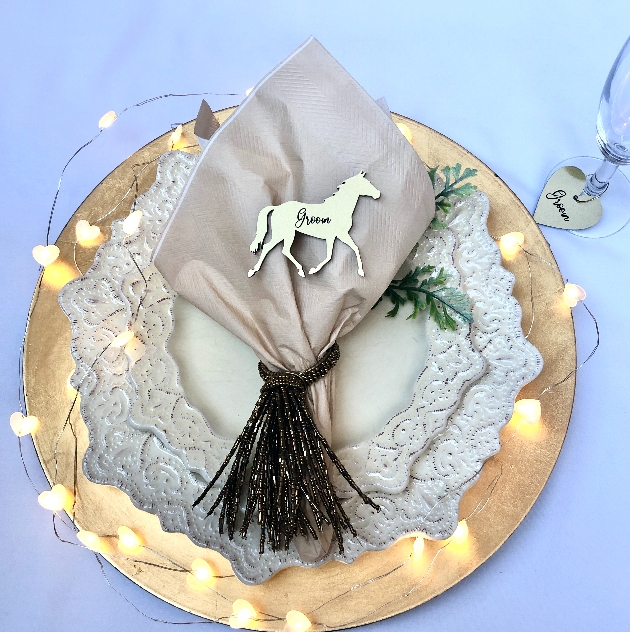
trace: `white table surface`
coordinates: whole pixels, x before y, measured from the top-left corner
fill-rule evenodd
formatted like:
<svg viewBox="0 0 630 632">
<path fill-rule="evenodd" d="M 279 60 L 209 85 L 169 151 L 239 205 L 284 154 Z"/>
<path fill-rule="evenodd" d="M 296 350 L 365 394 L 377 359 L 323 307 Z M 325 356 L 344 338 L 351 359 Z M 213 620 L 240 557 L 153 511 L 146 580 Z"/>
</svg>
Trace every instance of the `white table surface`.
<svg viewBox="0 0 630 632">
<path fill-rule="evenodd" d="M 426 124 L 468 148 L 500 175 L 532 212 L 548 171 L 562 159 L 581 154 L 597 155 L 595 120 L 601 88 L 614 58 L 630 32 L 628 1 L 532 0 L 528 2 L 377 2 L 373 0 L 232 2 L 154 1 L 45 2 L 5 0 L 0 7 L 0 136 L 2 140 L 0 262 L 5 288 L 1 311 L 0 396 L 0 507 L 0 629 L 13 631 L 150 632 L 169 628 L 142 617 L 107 585 L 91 554 L 59 543 L 52 532 L 49 513 L 41 508 L 24 474 L 8 419 L 17 406 L 19 344 L 38 271 L 30 249 L 44 240 L 47 218 L 61 168 L 75 149 L 95 132 L 102 113 L 168 92 L 243 92 L 313 33 L 375 98 L 385 95 L 391 108 Z M 629 527 L 627 430 L 630 341 L 627 335 L 629 228 L 609 239 L 588 242 L 554 229 L 544 230 L 565 276 L 585 287 L 602 331 L 602 344 L 595 358 L 579 373 L 574 411 L 567 439 L 550 481 L 520 528 L 488 562 L 445 594 L 405 614 L 371 626 L 371 630 L 473 631 L 626 630 L 629 625 Z M 69 167 L 52 231 L 53 239 L 86 194 L 118 163 L 171 125 L 195 117 L 199 98 L 164 100 L 127 114 Z M 186 622 L 192 617 L 156 599 L 111 569 L 112 584 L 151 617 Z M 592 323 L 582 308 L 574 311 L 579 351 L 583 358 L 595 343 Z M 208 97 L 214 109 L 237 103 L 241 97 Z M 30 452 L 28 458 L 40 487 L 45 481 Z M 201 629 L 226 629 L 211 623 Z"/>
</svg>

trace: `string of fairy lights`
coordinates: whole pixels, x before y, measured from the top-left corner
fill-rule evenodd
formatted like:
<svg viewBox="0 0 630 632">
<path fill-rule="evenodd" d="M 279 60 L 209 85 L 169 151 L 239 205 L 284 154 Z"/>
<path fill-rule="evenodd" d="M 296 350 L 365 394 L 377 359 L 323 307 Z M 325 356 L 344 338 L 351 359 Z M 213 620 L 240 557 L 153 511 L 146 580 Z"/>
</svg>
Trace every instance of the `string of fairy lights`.
<svg viewBox="0 0 630 632">
<path fill-rule="evenodd" d="M 30 475 L 23 455 L 22 438 L 37 432 L 42 423 L 38 417 L 28 414 L 23 388 L 23 363 L 26 335 L 30 319 L 28 315 L 19 358 L 19 410 L 10 416 L 10 426 L 18 438 L 20 457 L 29 481 L 38 494 L 39 505 L 52 512 L 54 533 L 61 542 L 84 547 L 93 552 L 107 584 L 142 615 L 154 621 L 182 625 L 208 624 L 212 621 L 170 622 L 155 618 L 143 612 L 111 584 L 100 556 L 117 558 L 116 549 L 128 560 L 182 574 L 192 589 L 208 590 L 232 604 L 232 615 L 217 619 L 227 623 L 233 628 L 246 628 L 261 622 L 284 622 L 286 632 L 304 632 L 310 628 L 335 629 L 319 619 L 317 613 L 329 604 L 368 585 L 380 581 L 421 558 L 425 550 L 425 538 L 414 535 L 412 550 L 404 560 L 389 570 L 358 584 L 332 597 L 307 613 L 292 609 L 281 616 L 258 611 L 252 603 L 240 598 L 232 602 L 217 589 L 217 581 L 234 579 L 234 575 L 219 575 L 208 561 L 201 558 L 194 559 L 188 569 L 150 546 L 140 535 L 125 525 L 119 525 L 116 534 L 99 534 L 78 528 L 75 523 L 78 471 L 78 438 L 71 417 L 79 397 L 79 385 L 55 444 L 55 478 L 50 489 L 39 492 Z M 32 255 L 41 268 L 32 308 L 37 304 L 44 270 L 55 263 L 60 254 L 59 247 L 49 243 L 51 226 L 63 179 L 69 165 L 80 152 L 92 143 L 125 112 L 163 98 L 210 95 L 221 96 L 237 96 L 237 94 L 198 93 L 161 95 L 132 105 L 119 112 L 109 111 L 98 120 L 99 132 L 72 155 L 62 170 L 50 212 L 45 243 L 33 248 Z M 537 398 L 516 400 L 510 426 L 515 429 L 508 441 L 517 433 L 522 425 L 535 426 L 541 422 L 542 412 L 540 397 L 565 382 L 593 356 L 599 345 L 599 331 L 596 319 L 584 302 L 587 293 L 580 286 L 567 282 L 562 281 L 562 299 L 571 308 L 582 303 L 594 322 L 597 333 L 597 343 L 587 359 L 560 381 L 543 389 Z M 397 600 L 406 598 L 419 588 L 432 569 L 437 558 L 446 547 L 465 543 L 469 535 L 469 521 L 486 507 L 503 473 L 503 466 L 499 460 L 500 472 L 492 479 L 483 497 L 469 515 L 459 521 L 454 533 L 437 549 L 424 572 L 410 588 L 357 619 L 336 624 L 335 628 L 357 625 Z M 140 229 L 143 212 L 134 208 L 138 193 L 138 177 L 155 159 L 134 167 L 143 167 L 137 174 L 134 170 L 134 180 L 119 202 L 93 224 L 81 219 L 75 226 L 74 264 L 81 275 L 76 259 L 77 246 L 92 244 L 101 237 L 101 228 L 97 225 L 113 213 L 135 188 L 135 197 L 129 213 L 122 223 L 125 240 Z M 533 281 L 530 258 L 535 258 L 560 273 L 557 266 L 524 249 L 525 237 L 521 232 L 511 232 L 496 239 L 503 258 L 510 260 L 522 254 L 526 257 L 529 272 L 531 311 L 531 323 L 526 338 L 531 334 L 535 319 Z M 74 489 L 55 482 L 57 471 L 57 445 L 68 427 L 74 436 Z M 109 347 L 123 348 L 131 357 L 138 350 L 133 327 L 137 312 L 125 331 L 119 332 L 94 361 L 91 370 Z M 177 125 L 169 136 L 169 149 L 188 149 L 182 125 Z M 57 519 L 74 532 L 78 543 L 63 539 L 57 531 Z M 160 564 L 134 558 L 144 550 L 160 558 Z M 397 123 L 401 132 L 411 143 L 413 134 L 405 123 Z M 133 261 L 143 278 L 142 271 L 130 252 Z M 66 513 L 71 522 L 66 521 L 62 513 Z"/>
</svg>

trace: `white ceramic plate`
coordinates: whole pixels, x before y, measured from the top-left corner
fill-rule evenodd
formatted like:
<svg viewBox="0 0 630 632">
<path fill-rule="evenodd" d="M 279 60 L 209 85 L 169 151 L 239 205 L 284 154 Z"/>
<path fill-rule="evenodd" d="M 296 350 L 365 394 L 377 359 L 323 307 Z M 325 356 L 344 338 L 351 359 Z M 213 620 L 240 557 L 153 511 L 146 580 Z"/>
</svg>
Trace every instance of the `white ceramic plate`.
<svg viewBox="0 0 630 632">
<path fill-rule="evenodd" d="M 345 542 L 345 556 L 340 556 L 335 546 L 318 562 L 303 562 L 293 544 L 288 552 L 258 554 L 257 526 L 246 541 L 237 536 L 232 541 L 218 533 L 218 512 L 206 519 L 206 509 L 219 491 L 221 480 L 202 505 L 193 511 L 192 504 L 225 457 L 256 401 L 260 382 L 256 372 L 257 360 L 250 349 L 172 292 L 151 262 L 151 255 L 198 157 L 181 152 L 169 152 L 160 159 L 156 182 L 135 206 L 144 213 L 139 232 L 126 239 L 120 222 L 114 222 L 111 241 L 101 247 L 89 272 L 64 287 L 59 300 L 73 327 L 71 350 L 77 368 L 70 382 L 81 392 L 81 411 L 90 435 L 90 445 L 84 458 L 84 473 L 93 482 L 113 485 L 126 492 L 137 507 L 158 515 L 164 530 L 185 533 L 197 544 L 218 551 L 230 560 L 237 576 L 246 583 L 259 583 L 287 565 L 317 565 L 334 558 L 350 563 L 366 550 L 385 548 L 401 537 L 418 531 L 442 540 L 456 528 L 460 497 L 478 476 L 485 460 L 499 450 L 498 430 L 510 419 L 515 397 L 523 384 L 537 376 L 543 364 L 539 353 L 522 337 L 520 307 L 511 294 L 514 277 L 500 266 L 500 253 L 487 232 L 488 199 L 479 191 L 455 206 L 448 229 L 425 232 L 412 265 L 429 263 L 445 269 L 473 301 L 475 324 L 444 332 L 425 317 L 406 322 L 405 312 L 394 319 L 383 318 L 389 306 L 382 304 L 340 342 L 342 358 L 335 370 L 336 389 L 333 446 L 356 482 L 383 508 L 379 514 L 362 504 L 339 475 L 333 481 L 347 499 L 344 506 L 359 535 Z M 132 321 L 138 344 L 125 350 L 107 346 Z"/>
</svg>

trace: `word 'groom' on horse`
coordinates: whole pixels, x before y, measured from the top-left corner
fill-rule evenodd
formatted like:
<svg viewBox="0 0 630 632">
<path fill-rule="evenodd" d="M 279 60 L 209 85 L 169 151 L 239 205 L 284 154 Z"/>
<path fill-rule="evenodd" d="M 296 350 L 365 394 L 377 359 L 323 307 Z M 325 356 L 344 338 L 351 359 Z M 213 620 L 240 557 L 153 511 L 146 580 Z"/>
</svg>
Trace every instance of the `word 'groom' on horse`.
<svg viewBox="0 0 630 632">
<path fill-rule="evenodd" d="M 365 176 L 365 171 L 360 173 L 344 181 L 336 188 L 339 190 L 320 204 L 307 204 L 295 201 L 289 201 L 277 206 L 269 206 L 262 209 L 258 216 L 256 236 L 250 247 L 251 252 L 255 255 L 262 246 L 262 253 L 256 265 L 248 273 L 249 278 L 258 272 L 267 254 L 278 244 L 283 241 L 282 253 L 296 266 L 300 276 L 305 277 L 302 266 L 293 256 L 290 251 L 297 232 L 326 240 L 327 250 L 326 258 L 315 268 L 310 269 L 309 274 L 314 274 L 331 260 L 335 238 L 350 246 L 356 255 L 359 275 L 365 276 L 358 247 L 350 236 L 349 231 L 352 226 L 352 216 L 359 197 L 365 195 L 376 199 L 380 198 L 380 193 Z M 271 212 L 271 239 L 263 245 L 267 230 L 267 217 Z"/>
</svg>

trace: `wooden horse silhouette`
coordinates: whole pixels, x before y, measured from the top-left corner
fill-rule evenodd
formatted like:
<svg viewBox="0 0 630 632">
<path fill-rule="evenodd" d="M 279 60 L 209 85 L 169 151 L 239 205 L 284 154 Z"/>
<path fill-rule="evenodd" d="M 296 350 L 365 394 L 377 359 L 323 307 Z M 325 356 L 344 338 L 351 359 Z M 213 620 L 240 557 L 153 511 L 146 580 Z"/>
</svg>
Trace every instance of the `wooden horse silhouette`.
<svg viewBox="0 0 630 632">
<path fill-rule="evenodd" d="M 300 276 L 305 277 L 302 266 L 293 256 L 290 251 L 297 232 L 326 240 L 327 256 L 317 267 L 310 269 L 309 274 L 314 274 L 331 260 L 335 238 L 350 246 L 356 255 L 359 275 L 365 276 L 358 247 L 349 235 L 349 231 L 352 226 L 352 216 L 359 197 L 365 195 L 376 199 L 380 198 L 380 193 L 365 176 L 365 172 L 361 172 L 338 185 L 338 191 L 320 204 L 307 204 L 295 201 L 289 201 L 277 206 L 269 206 L 262 209 L 258 216 L 256 236 L 250 247 L 251 252 L 255 255 L 262 246 L 262 253 L 256 265 L 248 273 L 249 277 L 253 276 L 260 268 L 267 254 L 278 244 L 283 241 L 282 253 L 296 266 Z M 267 217 L 271 212 L 271 239 L 263 245 L 264 239 L 267 233 Z"/>
</svg>

